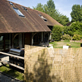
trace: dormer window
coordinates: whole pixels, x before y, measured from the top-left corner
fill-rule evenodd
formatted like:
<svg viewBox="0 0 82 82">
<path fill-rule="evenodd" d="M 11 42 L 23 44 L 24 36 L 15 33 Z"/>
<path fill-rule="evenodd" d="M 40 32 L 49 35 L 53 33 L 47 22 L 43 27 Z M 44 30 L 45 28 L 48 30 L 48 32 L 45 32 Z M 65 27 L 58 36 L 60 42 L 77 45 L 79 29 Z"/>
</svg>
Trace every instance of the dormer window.
<svg viewBox="0 0 82 82">
<path fill-rule="evenodd" d="M 27 10 L 28 9 L 22 6 L 22 7 L 26 12 Z"/>
<path fill-rule="evenodd" d="M 13 6 L 13 3 L 12 2 L 8 2 L 11 3 L 9 4 Z"/>
<path fill-rule="evenodd" d="M 47 20 L 44 16 L 40 15 L 39 15 L 44 21 L 48 21 Z"/>
<path fill-rule="evenodd" d="M 14 8 L 13 6 L 14 11 L 20 16 L 23 17 L 25 17 L 22 13 L 18 8 Z"/>
</svg>

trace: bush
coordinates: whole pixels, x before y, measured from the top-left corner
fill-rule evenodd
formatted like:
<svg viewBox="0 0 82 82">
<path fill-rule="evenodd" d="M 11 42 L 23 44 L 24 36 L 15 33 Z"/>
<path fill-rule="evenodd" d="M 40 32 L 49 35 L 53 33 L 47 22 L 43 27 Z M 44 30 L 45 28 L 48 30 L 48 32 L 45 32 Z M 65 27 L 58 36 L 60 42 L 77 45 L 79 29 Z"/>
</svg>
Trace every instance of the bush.
<svg viewBox="0 0 82 82">
<path fill-rule="evenodd" d="M 65 45 L 70 46 L 72 45 L 68 43 Z"/>
<path fill-rule="evenodd" d="M 62 32 L 62 27 L 60 26 L 54 26 L 52 32 L 52 38 L 56 41 L 60 41 L 61 40 Z"/>
<path fill-rule="evenodd" d="M 71 44 L 67 43 L 67 47 L 68 45 L 70 49 L 71 48 Z"/>
<path fill-rule="evenodd" d="M 64 34 L 62 37 L 63 40 L 71 40 L 71 36 L 67 34 Z"/>
<path fill-rule="evenodd" d="M 80 35 L 76 34 L 75 34 L 72 39 L 75 40 L 80 40 L 81 39 Z"/>
<path fill-rule="evenodd" d="M 68 33 L 71 37 L 72 36 L 75 34 L 71 31 L 68 31 Z"/>
</svg>

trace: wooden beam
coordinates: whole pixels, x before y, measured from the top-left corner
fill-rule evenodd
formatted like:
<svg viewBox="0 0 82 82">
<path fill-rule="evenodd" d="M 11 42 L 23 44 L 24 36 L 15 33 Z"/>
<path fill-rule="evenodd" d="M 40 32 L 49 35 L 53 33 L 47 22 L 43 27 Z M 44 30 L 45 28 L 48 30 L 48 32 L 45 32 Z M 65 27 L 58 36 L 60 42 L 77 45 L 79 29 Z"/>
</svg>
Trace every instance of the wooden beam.
<svg viewBox="0 0 82 82">
<path fill-rule="evenodd" d="M 24 70 L 24 68 L 20 66 L 10 63 L 8 64 L 14 67 L 18 68 L 22 70 Z"/>
<path fill-rule="evenodd" d="M 6 55 L 14 57 L 21 59 L 25 60 L 23 59 L 25 58 L 20 56 L 9 54 L 10 53 L 0 52 L 0 53 L 1 54 Z"/>
</svg>

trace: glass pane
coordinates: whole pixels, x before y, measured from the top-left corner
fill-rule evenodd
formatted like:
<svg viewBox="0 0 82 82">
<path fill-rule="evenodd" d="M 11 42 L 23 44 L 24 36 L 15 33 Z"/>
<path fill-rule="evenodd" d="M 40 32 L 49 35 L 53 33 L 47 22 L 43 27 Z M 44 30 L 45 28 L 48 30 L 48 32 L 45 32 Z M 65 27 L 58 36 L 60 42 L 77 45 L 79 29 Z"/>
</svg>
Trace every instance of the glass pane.
<svg viewBox="0 0 82 82">
<path fill-rule="evenodd" d="M 28 9 L 22 6 L 22 7 L 26 12 L 27 10 Z"/>
<path fill-rule="evenodd" d="M 10 45 L 11 39 L 9 38 L 9 34 L 5 34 L 5 50 L 8 50 Z"/>
<path fill-rule="evenodd" d="M 8 2 L 11 3 L 9 4 L 13 6 L 13 3 L 12 2 Z"/>
<path fill-rule="evenodd" d="M 4 36 L 1 34 L 0 35 L 0 51 L 1 51 L 5 50 L 3 48 L 3 43 L 4 39 L 3 41 Z"/>
<path fill-rule="evenodd" d="M 24 17 L 24 16 L 19 9 L 15 8 L 13 8 L 18 15 Z"/>
</svg>

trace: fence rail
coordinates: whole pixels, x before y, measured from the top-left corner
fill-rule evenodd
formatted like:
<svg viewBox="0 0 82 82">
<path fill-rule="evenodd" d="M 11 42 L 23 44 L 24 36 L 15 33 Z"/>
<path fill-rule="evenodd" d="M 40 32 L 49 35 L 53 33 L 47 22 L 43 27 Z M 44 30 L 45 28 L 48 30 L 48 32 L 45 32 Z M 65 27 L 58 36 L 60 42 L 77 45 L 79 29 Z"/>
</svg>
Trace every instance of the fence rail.
<svg viewBox="0 0 82 82">
<path fill-rule="evenodd" d="M 14 57 L 19 58 L 24 60 L 24 57 L 13 55 L 8 53 L 2 52 L 0 52 L 0 54 L 1 54 Z"/>
</svg>

